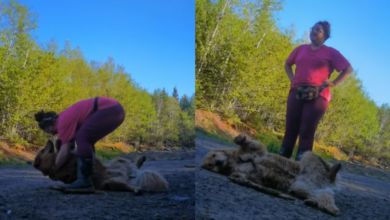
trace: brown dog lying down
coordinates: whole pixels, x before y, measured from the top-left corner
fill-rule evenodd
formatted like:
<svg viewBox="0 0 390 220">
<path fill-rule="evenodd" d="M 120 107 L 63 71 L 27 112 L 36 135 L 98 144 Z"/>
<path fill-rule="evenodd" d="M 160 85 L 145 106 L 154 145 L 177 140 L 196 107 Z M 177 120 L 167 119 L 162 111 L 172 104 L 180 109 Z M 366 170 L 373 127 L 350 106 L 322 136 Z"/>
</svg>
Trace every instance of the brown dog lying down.
<svg viewBox="0 0 390 220">
<path fill-rule="evenodd" d="M 250 187 L 262 192 L 286 199 L 294 199 L 290 194 L 305 201 L 305 204 L 317 207 L 321 210 L 333 215 L 337 215 L 339 211 L 334 202 L 334 189 L 337 189 L 339 180 L 338 171 L 342 168 L 340 164 L 331 165 L 315 154 L 308 152 L 304 155 L 300 162 L 296 162 L 274 153 L 268 153 L 265 145 L 257 141 L 248 139 L 245 135 L 241 134 L 234 138 L 234 142 L 239 145 L 239 149 L 218 149 L 210 151 L 206 156 L 201 167 L 210 171 L 228 176 L 230 180 L 236 183 Z"/>
<path fill-rule="evenodd" d="M 164 177 L 156 171 L 148 170 L 139 170 L 145 160 L 145 156 L 140 158 L 137 163 L 137 167 L 131 164 L 129 160 L 120 157 L 111 161 L 108 165 L 104 165 L 101 161 L 95 158 L 92 180 L 96 190 L 121 191 L 129 191 L 138 194 L 143 191 L 154 192 L 164 191 L 168 189 L 168 184 Z M 43 176 L 49 176 L 49 178 L 55 181 L 58 180 L 66 184 L 74 182 L 77 178 L 77 156 L 73 154 L 63 167 L 55 173 L 51 172 L 52 168 L 54 165 L 57 154 L 54 150 L 54 146 L 53 142 L 49 140 L 46 144 L 46 146 L 37 153 L 35 160 L 31 162 L 36 169 L 42 172 Z"/>
</svg>

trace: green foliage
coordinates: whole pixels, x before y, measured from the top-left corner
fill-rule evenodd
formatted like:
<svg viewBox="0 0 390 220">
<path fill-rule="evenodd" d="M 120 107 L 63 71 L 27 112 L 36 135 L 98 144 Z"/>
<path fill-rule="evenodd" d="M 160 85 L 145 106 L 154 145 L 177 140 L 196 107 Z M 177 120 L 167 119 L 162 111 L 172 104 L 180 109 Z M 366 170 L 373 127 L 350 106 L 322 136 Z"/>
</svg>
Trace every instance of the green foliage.
<svg viewBox="0 0 390 220">
<path fill-rule="evenodd" d="M 26 167 L 28 165 L 25 160 L 22 159 L 17 157 L 8 157 L 4 156 L 4 154 L 2 150 L 0 150 L 0 167 L 4 167 L 8 166 L 13 167 Z"/>
<path fill-rule="evenodd" d="M 267 146 L 267 150 L 270 152 L 275 153 L 279 153 L 280 147 L 282 143 L 282 140 L 275 135 L 274 135 L 271 133 L 266 133 L 262 134 L 258 134 L 254 139 L 258 140 L 263 143 Z"/>
<path fill-rule="evenodd" d="M 332 154 L 331 154 L 327 152 L 313 152 L 318 155 L 325 160 L 330 162 L 330 160 L 331 162 L 333 158 Z"/>
<path fill-rule="evenodd" d="M 92 61 L 88 63 L 79 47 L 73 49 L 70 42 L 66 41 L 63 49 L 59 48 L 58 43 L 53 40 L 42 46 L 37 42 L 33 34 L 37 26 L 37 14 L 29 11 L 27 6 L 15 1 L 1 1 L 2 24 L 0 31 L 0 138 L 9 142 L 16 142 L 26 145 L 30 143 L 42 145 L 47 138 L 38 127 L 34 119 L 34 114 L 42 109 L 59 113 L 78 101 L 99 96 L 114 98 L 122 104 L 126 112 L 126 118 L 123 124 L 114 132 L 105 138 L 106 141 L 130 143 L 136 141 L 142 144 L 155 145 L 194 147 L 194 123 L 193 123 L 195 108 L 190 101 L 195 98 L 183 95 L 182 99 L 186 97 L 189 101 L 182 110 L 179 101 L 179 91 L 174 87 L 173 97 L 168 95 L 165 89 L 155 91 L 154 94 L 150 94 L 144 89 L 126 72 L 124 67 L 116 64 L 113 58 L 109 57 L 105 62 Z"/>
<path fill-rule="evenodd" d="M 197 88 L 197 108 L 210 110 L 231 116 L 236 114 L 242 121 L 251 121 L 256 124 L 261 121 L 250 119 L 256 115 L 261 115 L 260 120 L 266 123 L 267 127 L 274 127 L 281 126 L 280 122 L 283 118 L 284 108 L 289 82 L 284 72 L 283 64 L 287 54 L 297 45 L 291 42 L 292 30 L 284 30 L 285 34 L 276 26 L 273 17 L 273 13 L 281 9 L 281 2 L 271 1 L 218 1 L 214 3 L 204 0 L 197 0 L 196 22 L 196 80 L 200 82 Z"/>
<path fill-rule="evenodd" d="M 174 92 L 173 90 L 172 97 L 173 97 L 177 100 L 179 101 L 179 96 L 178 91 L 176 87 L 174 87 Z"/>
<path fill-rule="evenodd" d="M 222 116 L 238 119 L 242 122 L 258 130 L 270 130 L 283 133 L 285 126 L 286 101 L 290 87 L 290 83 L 284 69 L 285 61 L 294 48 L 300 44 L 308 43 L 308 31 L 300 39 L 294 40 L 295 32 L 293 26 L 289 28 L 283 28 L 276 25 L 276 12 L 282 9 L 283 1 L 271 0 L 251 0 L 247 1 L 231 0 L 196 0 L 196 18 L 195 55 L 196 91 L 197 96 L 196 108 L 215 112 Z M 315 137 L 317 142 L 337 147 L 351 156 L 358 154 L 371 159 L 385 160 L 382 152 L 390 152 L 390 109 L 387 104 L 379 107 L 372 101 L 363 87 L 363 83 L 358 79 L 355 71 L 346 81 L 331 90 L 332 96 L 328 111 L 321 122 Z M 267 143 L 272 151 L 279 148 L 281 143 L 274 138 L 268 137 L 258 137 Z M 338 73 L 333 73 L 331 79 L 337 77 Z"/>
<path fill-rule="evenodd" d="M 96 157 L 101 160 L 105 161 L 110 160 L 116 158 L 122 154 L 122 152 L 121 151 L 116 149 L 110 150 L 104 150 L 97 148 L 96 151 Z"/>
<path fill-rule="evenodd" d="M 29 164 L 27 164 L 26 161 L 20 160 L 14 160 L 11 158 L 5 158 L 0 160 L 0 167 L 13 167 L 11 168 L 18 167 L 25 167 Z"/>
</svg>

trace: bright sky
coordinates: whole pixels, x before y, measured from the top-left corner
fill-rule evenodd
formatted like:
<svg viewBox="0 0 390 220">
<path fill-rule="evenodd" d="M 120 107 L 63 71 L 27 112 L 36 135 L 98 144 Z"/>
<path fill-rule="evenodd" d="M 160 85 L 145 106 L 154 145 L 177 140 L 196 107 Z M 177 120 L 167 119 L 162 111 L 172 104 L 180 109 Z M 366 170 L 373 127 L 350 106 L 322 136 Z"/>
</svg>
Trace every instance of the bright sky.
<svg viewBox="0 0 390 220">
<path fill-rule="evenodd" d="M 42 0 L 23 0 L 19 2 L 32 6 L 31 10 L 40 14 L 36 34 L 40 43 L 48 43 L 53 36 L 59 44 L 61 49 L 68 38 L 73 48 L 79 46 L 87 60 L 100 60 L 105 62 L 109 56 L 114 58 L 116 64 L 124 65 L 125 71 L 131 75 L 133 79 L 150 92 L 158 88 L 165 88 L 168 94 L 172 95 L 173 89 L 176 85 L 180 97 L 186 93 L 189 97 L 195 93 L 195 77 L 194 73 L 195 67 L 195 5 L 193 0 L 142 1 L 112 0 L 85 0 L 81 1 L 71 0 L 62 1 Z"/>
<path fill-rule="evenodd" d="M 367 1 L 359 0 L 329 0 L 325 1 L 311 0 L 285 0 L 283 11 L 279 12 L 279 24 L 283 26 L 288 26 L 294 24 L 299 37 L 317 22 L 323 20 L 327 20 L 331 25 L 331 38 L 326 41 L 325 44 L 339 50 L 350 62 L 354 70 L 358 72 L 358 78 L 362 80 L 363 86 L 373 100 L 379 105 L 386 103 L 390 104 L 390 83 L 389 58 L 390 46 L 388 38 L 390 33 L 389 23 L 390 21 L 390 1 L 386 0 Z"/>
</svg>

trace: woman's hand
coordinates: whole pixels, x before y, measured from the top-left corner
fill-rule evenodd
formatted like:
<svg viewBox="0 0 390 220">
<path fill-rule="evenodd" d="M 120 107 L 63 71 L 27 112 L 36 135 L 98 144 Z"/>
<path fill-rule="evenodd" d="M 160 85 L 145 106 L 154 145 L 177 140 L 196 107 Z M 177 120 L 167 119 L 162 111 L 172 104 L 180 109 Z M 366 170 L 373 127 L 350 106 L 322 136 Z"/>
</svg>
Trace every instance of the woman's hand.
<svg viewBox="0 0 390 220">
<path fill-rule="evenodd" d="M 292 71 L 292 66 L 291 66 L 286 63 L 284 66 L 285 70 L 286 73 L 291 83 L 292 82 L 294 78 L 293 69 Z"/>
<path fill-rule="evenodd" d="M 348 77 L 351 73 L 353 70 L 353 69 L 349 64 L 349 66 L 342 70 L 338 76 L 334 81 L 329 81 L 329 79 L 326 79 L 322 82 L 326 85 L 329 85 L 331 87 L 337 86 L 338 85 L 344 81 L 344 80 L 348 78 Z"/>
<path fill-rule="evenodd" d="M 337 85 L 332 81 L 329 80 L 329 79 L 325 79 L 322 81 L 324 85 L 328 85 L 330 87 L 334 87 Z"/>
</svg>

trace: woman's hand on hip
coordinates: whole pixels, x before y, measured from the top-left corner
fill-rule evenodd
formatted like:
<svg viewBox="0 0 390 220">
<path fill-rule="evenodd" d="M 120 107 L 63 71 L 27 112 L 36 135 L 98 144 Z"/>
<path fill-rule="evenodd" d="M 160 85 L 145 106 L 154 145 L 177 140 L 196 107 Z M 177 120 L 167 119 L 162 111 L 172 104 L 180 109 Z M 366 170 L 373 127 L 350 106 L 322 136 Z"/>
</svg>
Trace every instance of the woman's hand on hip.
<svg viewBox="0 0 390 220">
<path fill-rule="evenodd" d="M 335 87 L 336 85 L 336 84 L 328 79 L 325 79 L 322 81 L 324 85 L 328 85 L 330 87 Z"/>
</svg>

